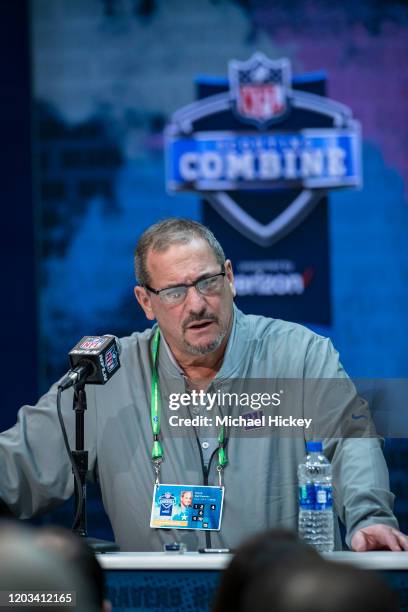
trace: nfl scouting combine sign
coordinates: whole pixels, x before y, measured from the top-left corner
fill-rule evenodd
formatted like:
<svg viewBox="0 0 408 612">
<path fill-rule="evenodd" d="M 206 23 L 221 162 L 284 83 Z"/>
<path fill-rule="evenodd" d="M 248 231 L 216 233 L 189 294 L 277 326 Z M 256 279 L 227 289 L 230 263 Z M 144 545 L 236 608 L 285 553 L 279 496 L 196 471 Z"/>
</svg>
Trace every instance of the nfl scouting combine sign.
<svg viewBox="0 0 408 612">
<path fill-rule="evenodd" d="M 239 302 L 245 310 L 316 323 L 330 323 L 329 269 L 329 251 L 327 225 L 327 195 L 330 190 L 359 186 L 361 182 L 360 130 L 348 107 L 325 97 L 325 77 L 321 73 L 292 79 L 290 62 L 286 59 L 272 61 L 259 52 L 247 61 L 231 61 L 229 65 L 229 79 L 200 79 L 198 83 L 198 100 L 176 112 L 166 130 L 166 178 L 168 191 L 196 191 L 204 200 L 204 221 L 214 229 L 236 266 L 236 284 Z"/>
</svg>

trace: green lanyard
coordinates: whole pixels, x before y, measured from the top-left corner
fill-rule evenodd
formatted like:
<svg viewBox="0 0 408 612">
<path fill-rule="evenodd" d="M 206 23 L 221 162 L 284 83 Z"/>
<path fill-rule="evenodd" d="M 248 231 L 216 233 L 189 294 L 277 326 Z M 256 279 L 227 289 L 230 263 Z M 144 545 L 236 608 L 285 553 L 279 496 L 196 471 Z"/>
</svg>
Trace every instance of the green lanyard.
<svg viewBox="0 0 408 612">
<path fill-rule="evenodd" d="M 151 456 L 156 476 L 156 484 L 159 484 L 160 469 L 163 458 L 163 449 L 160 441 L 161 423 L 161 404 L 157 365 L 157 361 L 160 339 L 160 329 L 157 328 L 152 341 L 152 354 L 153 366 L 151 388 L 151 423 L 153 438 L 153 444 Z M 221 426 L 218 436 L 218 461 L 217 470 L 219 473 L 220 487 L 221 485 L 221 478 L 222 472 L 228 463 L 226 451 L 226 439 L 224 426 Z"/>
<path fill-rule="evenodd" d="M 161 426 L 160 422 L 161 412 L 157 365 L 156 366 L 160 337 L 160 331 L 158 327 L 153 338 L 152 349 L 153 367 L 151 389 L 151 423 L 153 438 L 152 458 L 153 462 L 162 461 L 163 455 L 162 445 L 159 439 Z"/>
</svg>

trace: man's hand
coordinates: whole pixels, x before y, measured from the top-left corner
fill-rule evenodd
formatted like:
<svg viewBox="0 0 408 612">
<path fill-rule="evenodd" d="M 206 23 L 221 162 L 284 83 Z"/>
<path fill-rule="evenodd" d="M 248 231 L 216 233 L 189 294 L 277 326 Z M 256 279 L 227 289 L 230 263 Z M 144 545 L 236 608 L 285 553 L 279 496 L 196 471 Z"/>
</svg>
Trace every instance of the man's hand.
<svg viewBox="0 0 408 612">
<path fill-rule="evenodd" d="M 351 543 L 352 550 L 360 552 L 375 550 L 408 551 L 408 537 L 398 530 L 385 524 L 375 524 L 364 528 L 363 528 L 355 532 L 352 538 Z"/>
</svg>

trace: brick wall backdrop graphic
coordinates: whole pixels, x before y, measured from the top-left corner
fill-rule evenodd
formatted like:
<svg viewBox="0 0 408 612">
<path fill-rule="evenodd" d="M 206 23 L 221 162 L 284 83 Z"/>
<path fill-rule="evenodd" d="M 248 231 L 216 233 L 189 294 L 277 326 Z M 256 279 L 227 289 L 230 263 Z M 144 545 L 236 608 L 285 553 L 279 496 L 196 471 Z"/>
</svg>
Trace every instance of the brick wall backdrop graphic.
<svg viewBox="0 0 408 612">
<path fill-rule="evenodd" d="M 170 214 L 205 219 L 202 204 L 194 194 L 168 195 L 164 183 L 163 129 L 176 110 L 194 99 L 197 75 L 223 75 L 230 58 L 247 59 L 257 50 L 274 59 L 288 57 L 295 75 L 322 70 L 328 78 L 328 96 L 349 106 L 363 127 L 363 190 L 332 193 L 327 210 L 328 239 L 331 261 L 330 289 L 332 310 L 331 325 L 313 327 L 331 336 L 349 373 L 355 376 L 407 376 L 408 298 L 407 184 L 407 122 L 405 106 L 407 84 L 408 10 L 401 2 L 347 2 L 335 9 L 321 1 L 310 2 L 270 3 L 201 0 L 199 16 L 194 3 L 183 0 L 159 1 L 152 3 L 77 2 L 45 0 L 31 4 L 34 101 L 33 146 L 37 204 L 41 213 L 41 283 L 39 295 L 42 368 L 42 390 L 67 367 L 66 354 L 82 335 L 108 333 L 124 335 L 147 326 L 133 299 L 132 249 L 140 233 L 151 223 Z M 404 528 L 408 530 L 408 495 L 403 469 L 407 444 L 387 441 L 386 448 L 394 489 L 399 495 L 397 508 Z M 90 506 L 90 528 L 100 519 L 100 506 L 93 500 Z M 220 240 L 229 229 L 220 223 Z"/>
</svg>

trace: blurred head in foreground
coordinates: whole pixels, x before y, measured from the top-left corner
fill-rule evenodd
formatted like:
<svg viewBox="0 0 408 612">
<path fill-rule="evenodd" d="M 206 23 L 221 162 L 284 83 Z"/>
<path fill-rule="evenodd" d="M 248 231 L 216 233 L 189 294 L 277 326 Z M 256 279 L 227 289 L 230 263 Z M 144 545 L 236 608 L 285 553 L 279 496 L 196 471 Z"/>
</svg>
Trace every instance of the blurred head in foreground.
<svg viewBox="0 0 408 612">
<path fill-rule="evenodd" d="M 93 552 L 82 539 L 62 527 L 52 526 L 42 528 L 37 532 L 36 539 L 39 546 L 44 549 L 50 551 L 58 556 L 71 567 L 76 569 L 81 575 L 86 582 L 90 590 L 93 603 L 105 612 L 110 612 L 112 608 L 111 603 L 105 598 L 105 582 L 103 570 Z"/>
<path fill-rule="evenodd" d="M 35 532 L 30 529 L 8 521 L 3 521 L 0 525 L 0 591 L 33 592 L 44 592 L 60 591 L 76 593 L 76 610 L 83 612 L 93 612 L 98 609 L 93 603 L 84 578 L 64 560 L 53 553 L 39 546 L 36 540 Z M 57 604 L 51 607 L 47 606 L 47 610 L 67 610 L 66 606 L 62 607 Z M 12 610 L 28 610 L 27 606 L 12 605 Z M 44 607 L 30 606 L 29 610 L 42 610 Z"/>
<path fill-rule="evenodd" d="M 274 571 L 264 571 L 246 588 L 243 594 L 240 610 L 244 612 L 319 612 L 395 612 L 399 609 L 397 593 L 393 592 L 374 572 L 360 569 L 351 565 L 329 561 L 308 566 L 295 559 L 289 564 Z"/>
<path fill-rule="evenodd" d="M 237 611 L 241 609 L 241 604 L 244 591 L 257 577 L 263 571 L 267 569 L 272 573 L 284 564 L 295 558 L 306 565 L 313 563 L 322 563 L 322 557 L 312 548 L 298 539 L 294 532 L 276 529 L 261 533 L 252 538 L 239 547 L 230 564 L 223 573 L 213 606 L 213 612 L 224 612 L 228 609 Z"/>
<path fill-rule="evenodd" d="M 396 612 L 398 608 L 398 597 L 375 573 L 357 569 L 352 566 L 324 560 L 314 549 L 299 539 L 295 533 L 282 530 L 270 530 L 254 537 L 239 548 L 230 564 L 223 574 L 213 606 L 213 612 L 289 612 L 343 612 L 348 610 L 354 612 Z"/>
</svg>

